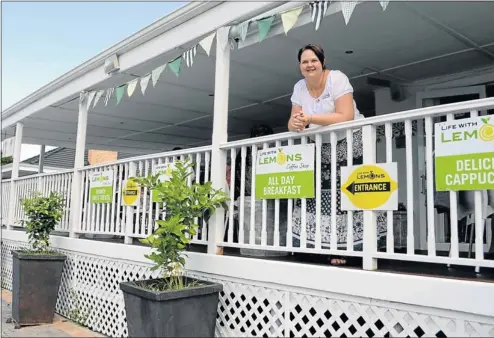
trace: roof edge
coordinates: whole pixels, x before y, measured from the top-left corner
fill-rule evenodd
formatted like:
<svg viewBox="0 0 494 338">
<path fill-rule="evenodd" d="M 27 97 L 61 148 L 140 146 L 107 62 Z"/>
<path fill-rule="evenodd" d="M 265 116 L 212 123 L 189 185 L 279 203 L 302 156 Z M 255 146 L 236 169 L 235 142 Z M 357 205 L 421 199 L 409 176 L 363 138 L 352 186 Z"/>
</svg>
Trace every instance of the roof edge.
<svg viewBox="0 0 494 338">
<path fill-rule="evenodd" d="M 1 113 L 2 120 L 12 115 L 28 106 L 42 97 L 47 95 L 77 78 L 103 64 L 106 58 L 114 54 L 122 53 L 126 51 L 155 37 L 164 32 L 158 32 L 175 21 L 186 15 L 196 11 L 194 17 L 198 15 L 203 11 L 214 8 L 225 1 L 191 2 L 173 11 L 169 14 L 114 45 L 66 73 L 57 78 L 11 106 Z M 167 29 L 172 29 L 172 26 Z"/>
</svg>

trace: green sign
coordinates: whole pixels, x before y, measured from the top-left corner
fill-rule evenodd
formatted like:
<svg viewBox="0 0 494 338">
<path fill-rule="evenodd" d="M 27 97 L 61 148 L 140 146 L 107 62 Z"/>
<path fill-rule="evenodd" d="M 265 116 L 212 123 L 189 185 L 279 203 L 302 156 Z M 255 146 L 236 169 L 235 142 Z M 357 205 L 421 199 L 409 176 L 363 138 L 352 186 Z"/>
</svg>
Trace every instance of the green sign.
<svg viewBox="0 0 494 338">
<path fill-rule="evenodd" d="M 491 190 L 494 186 L 494 120 L 490 115 L 438 123 L 435 124 L 435 178 L 437 191 Z"/>
<path fill-rule="evenodd" d="M 112 203 L 114 195 L 113 192 L 113 188 L 114 170 L 108 170 L 103 172 L 91 173 L 90 176 L 90 203 Z"/>
<path fill-rule="evenodd" d="M 257 155 L 255 193 L 257 199 L 281 199 L 304 198 L 314 198 L 314 144 L 299 145 L 259 150 Z"/>
<path fill-rule="evenodd" d="M 154 175 L 159 174 L 160 174 L 158 178 L 158 182 L 163 182 L 169 180 L 172 174 L 172 171 L 176 168 L 174 163 L 172 162 L 170 163 L 160 164 L 156 164 L 154 167 L 153 171 Z M 151 196 L 152 202 L 156 203 L 160 202 L 158 191 L 154 190 L 151 191 Z"/>
</svg>

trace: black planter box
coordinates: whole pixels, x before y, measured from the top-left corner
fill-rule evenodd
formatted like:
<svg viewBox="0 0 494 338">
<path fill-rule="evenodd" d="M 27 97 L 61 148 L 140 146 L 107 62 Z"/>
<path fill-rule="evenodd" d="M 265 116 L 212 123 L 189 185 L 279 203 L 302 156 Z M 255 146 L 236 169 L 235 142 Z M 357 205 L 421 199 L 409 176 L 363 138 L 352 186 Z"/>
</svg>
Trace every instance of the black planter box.
<svg viewBox="0 0 494 338">
<path fill-rule="evenodd" d="M 39 255 L 18 251 L 12 251 L 13 261 L 12 311 L 12 318 L 17 327 L 22 326 L 52 323 L 54 318 L 56 302 L 61 281 L 63 266 L 66 256 L 58 254 Z"/>
<path fill-rule="evenodd" d="M 128 331 L 129 337 L 214 337 L 219 294 L 223 289 L 222 284 L 208 282 L 191 278 L 186 280 L 201 282 L 200 286 L 174 291 L 154 292 L 138 286 L 133 282 L 126 282 L 119 284 L 124 296 Z M 161 279 L 141 281 L 139 282 L 148 284 Z"/>
</svg>

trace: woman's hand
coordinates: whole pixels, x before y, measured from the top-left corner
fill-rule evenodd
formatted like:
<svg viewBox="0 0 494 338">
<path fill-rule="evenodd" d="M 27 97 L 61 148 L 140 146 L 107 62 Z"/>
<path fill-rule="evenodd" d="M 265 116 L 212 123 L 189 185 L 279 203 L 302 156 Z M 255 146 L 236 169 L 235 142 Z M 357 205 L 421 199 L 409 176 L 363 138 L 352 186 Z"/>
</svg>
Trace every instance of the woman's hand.
<svg viewBox="0 0 494 338">
<path fill-rule="evenodd" d="M 293 106 L 292 111 L 291 117 L 288 124 L 288 129 L 291 131 L 295 131 L 299 132 L 303 130 L 310 122 L 310 117 L 304 113 L 302 107 L 297 106 Z"/>
</svg>

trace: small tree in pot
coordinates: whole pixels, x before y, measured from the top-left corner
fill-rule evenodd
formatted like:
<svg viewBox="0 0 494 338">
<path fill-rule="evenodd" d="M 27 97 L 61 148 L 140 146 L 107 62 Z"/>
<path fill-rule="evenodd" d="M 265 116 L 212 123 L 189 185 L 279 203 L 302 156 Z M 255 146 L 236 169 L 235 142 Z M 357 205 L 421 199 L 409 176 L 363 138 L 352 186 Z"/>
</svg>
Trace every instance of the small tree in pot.
<svg viewBox="0 0 494 338">
<path fill-rule="evenodd" d="M 152 253 L 145 256 L 156 264 L 151 270 L 160 270 L 163 277 L 156 279 L 126 282 L 120 284 L 124 297 L 129 337 L 213 337 L 214 333 L 219 295 L 223 285 L 186 277 L 184 272 L 185 258 L 185 251 L 199 227 L 197 219 L 204 216 L 207 211 L 211 214 L 221 205 L 226 209 L 227 196 L 224 192 L 212 188 L 211 182 L 201 184 L 195 183 L 189 186 L 188 178 L 192 173 L 193 164 L 187 159 L 169 167 L 166 174 L 169 179 L 159 182 L 160 174 L 150 175 L 144 178 L 130 178 L 140 185 L 149 188 L 157 194 L 159 201 L 166 207 L 166 215 L 163 220 L 158 220 L 154 233 L 141 241 L 154 249 Z"/>
<path fill-rule="evenodd" d="M 13 259 L 13 277 L 12 318 L 17 327 L 28 325 L 33 325 L 52 322 L 54 317 L 55 309 L 64 262 L 66 257 L 50 248 L 50 234 L 63 217 L 64 207 L 64 195 L 52 192 L 46 197 L 36 192 L 27 198 L 20 201 L 27 219 L 21 222 L 26 224 L 30 248 L 12 251 Z"/>
</svg>

